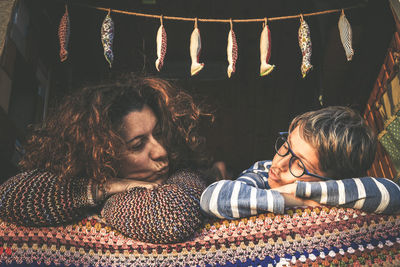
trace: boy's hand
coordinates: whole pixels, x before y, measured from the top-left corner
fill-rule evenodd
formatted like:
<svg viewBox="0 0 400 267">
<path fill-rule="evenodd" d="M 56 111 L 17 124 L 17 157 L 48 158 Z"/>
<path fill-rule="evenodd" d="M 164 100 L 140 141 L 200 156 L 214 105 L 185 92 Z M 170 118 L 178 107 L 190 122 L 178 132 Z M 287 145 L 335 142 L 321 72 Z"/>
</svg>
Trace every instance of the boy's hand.
<svg viewBox="0 0 400 267">
<path fill-rule="evenodd" d="M 295 183 L 291 183 L 293 184 L 289 184 L 282 186 L 271 189 L 277 191 L 281 193 L 289 194 L 295 196 L 297 184 Z"/>
<path fill-rule="evenodd" d="M 308 199 L 304 199 L 297 197 L 293 196 L 295 195 L 285 193 L 281 193 L 285 200 L 285 208 L 289 208 L 293 207 L 304 206 L 314 207 L 321 206 L 321 204 L 313 200 Z"/>
<path fill-rule="evenodd" d="M 309 206 L 313 207 L 322 205 L 313 200 L 305 199 L 300 198 L 295 196 L 296 194 L 296 190 L 297 184 L 295 183 L 291 183 L 293 184 L 289 184 L 279 187 L 272 189 L 279 192 L 280 192 L 283 197 L 284 197 L 285 201 L 285 206 L 286 208 L 290 207 L 303 206 Z"/>
</svg>

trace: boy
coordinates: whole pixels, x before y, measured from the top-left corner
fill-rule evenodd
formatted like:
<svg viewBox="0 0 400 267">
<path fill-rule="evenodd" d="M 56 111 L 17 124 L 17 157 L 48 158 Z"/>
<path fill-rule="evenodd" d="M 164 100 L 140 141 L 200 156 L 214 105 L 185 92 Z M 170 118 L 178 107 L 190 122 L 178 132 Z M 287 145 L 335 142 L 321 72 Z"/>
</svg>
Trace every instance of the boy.
<svg viewBox="0 0 400 267">
<path fill-rule="evenodd" d="M 275 145 L 276 153 L 272 161 L 259 161 L 240 175 L 236 181 L 222 180 L 212 184 L 203 192 L 201 199 L 201 207 L 204 212 L 217 217 L 230 219 L 250 216 L 266 212 L 283 213 L 285 207 L 330 205 L 354 208 L 369 212 L 390 214 L 400 212 L 400 189 L 398 185 L 388 179 L 367 177 L 363 178 L 352 178 L 365 176 L 374 159 L 376 150 L 376 137 L 360 115 L 350 108 L 337 106 L 333 106 L 314 111 L 308 112 L 298 116 L 291 122 L 288 133 L 280 133 Z"/>
</svg>

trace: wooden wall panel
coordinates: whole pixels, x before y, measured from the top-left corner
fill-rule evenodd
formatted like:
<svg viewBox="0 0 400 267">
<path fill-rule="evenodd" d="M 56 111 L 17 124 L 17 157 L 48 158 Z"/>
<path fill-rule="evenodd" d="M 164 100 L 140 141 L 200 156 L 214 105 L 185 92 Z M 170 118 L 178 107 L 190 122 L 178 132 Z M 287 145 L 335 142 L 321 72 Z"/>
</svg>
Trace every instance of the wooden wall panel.
<svg viewBox="0 0 400 267">
<path fill-rule="evenodd" d="M 394 53 L 400 52 L 400 37 L 398 32 L 395 32 L 386 56 L 371 93 L 364 113 L 364 117 L 366 120 L 368 125 L 375 130 L 376 134 L 379 134 L 384 128 L 384 118 L 379 110 L 381 97 L 386 91 L 386 84 L 395 74 L 397 70 L 395 57 Z M 383 146 L 378 142 L 376 157 L 372 167 L 368 172 L 368 175 L 376 177 L 384 177 L 396 180 L 399 178 L 397 172 Z"/>
</svg>

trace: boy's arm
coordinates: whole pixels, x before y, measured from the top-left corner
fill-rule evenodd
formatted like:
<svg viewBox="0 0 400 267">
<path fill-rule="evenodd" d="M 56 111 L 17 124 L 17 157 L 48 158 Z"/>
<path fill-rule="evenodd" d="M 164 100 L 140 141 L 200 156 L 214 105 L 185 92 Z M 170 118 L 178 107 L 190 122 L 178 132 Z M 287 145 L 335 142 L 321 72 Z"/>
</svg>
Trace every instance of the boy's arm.
<svg viewBox="0 0 400 267">
<path fill-rule="evenodd" d="M 200 204 L 203 211 L 208 214 L 220 218 L 224 218 L 231 219 L 245 217 L 267 212 L 283 213 L 285 204 L 283 196 L 279 192 L 257 187 L 257 182 L 247 178 L 253 176 L 246 173 L 246 177 L 239 177 L 236 181 L 226 180 L 221 180 L 210 185 L 203 193 L 201 197 Z"/>
<path fill-rule="evenodd" d="M 221 218 L 226 218 L 231 219 L 245 217 L 268 211 L 278 213 L 283 213 L 284 209 L 284 199 L 277 191 L 266 190 L 267 184 L 267 177 L 271 161 L 265 161 L 258 161 L 240 175 L 237 180 L 233 181 L 229 180 L 221 180 L 210 185 L 202 194 L 200 204 L 203 211 L 209 215 Z"/>
<path fill-rule="evenodd" d="M 400 189 L 398 185 L 389 179 L 381 178 L 363 177 L 365 178 L 356 178 L 340 180 L 335 180 L 323 182 L 298 182 L 296 187 L 295 194 L 297 197 L 311 199 L 323 205 L 340 206 L 358 209 L 369 212 L 388 214 L 400 213 Z"/>
</svg>

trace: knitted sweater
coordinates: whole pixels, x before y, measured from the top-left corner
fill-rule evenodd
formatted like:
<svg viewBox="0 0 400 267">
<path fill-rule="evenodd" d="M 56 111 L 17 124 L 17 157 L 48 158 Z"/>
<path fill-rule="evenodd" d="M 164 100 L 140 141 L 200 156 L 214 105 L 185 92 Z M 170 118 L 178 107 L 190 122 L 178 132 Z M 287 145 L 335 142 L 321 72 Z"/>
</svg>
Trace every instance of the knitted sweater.
<svg viewBox="0 0 400 267">
<path fill-rule="evenodd" d="M 5 220 L 19 225 L 34 226 L 48 226 L 71 222 L 82 218 L 92 209 L 97 205 L 91 199 L 88 181 L 82 178 L 60 180 L 59 177 L 48 172 L 35 171 L 24 172 L 12 177 L 0 186 L 0 217 Z"/>
<path fill-rule="evenodd" d="M 201 193 L 206 187 L 196 172 L 182 171 L 171 176 L 164 185 L 152 190 L 141 188 L 136 188 L 126 193 L 115 194 L 106 201 L 102 214 L 108 223 L 125 234 L 141 241 L 156 243 L 177 242 L 188 238 L 201 224 L 202 219 L 200 211 L 199 201 Z M 33 226 L 50 226 L 73 222 L 83 218 L 97 211 L 100 205 L 92 200 L 90 181 L 83 178 L 68 179 L 60 180 L 57 176 L 50 173 L 36 170 L 21 173 L 11 178 L 0 186 L 0 219 L 20 225 Z"/>
<path fill-rule="evenodd" d="M 152 190 L 147 190 L 143 188 L 134 188 L 126 193 L 116 194 L 109 198 L 105 204 L 101 213 L 109 224 L 124 234 L 137 240 L 154 243 L 164 243 L 183 242 L 195 232 L 202 224 L 202 219 L 200 207 L 200 198 L 201 194 L 206 187 L 204 183 L 200 180 L 197 173 L 186 171 L 182 171 L 173 175 L 162 185 Z"/>
</svg>

